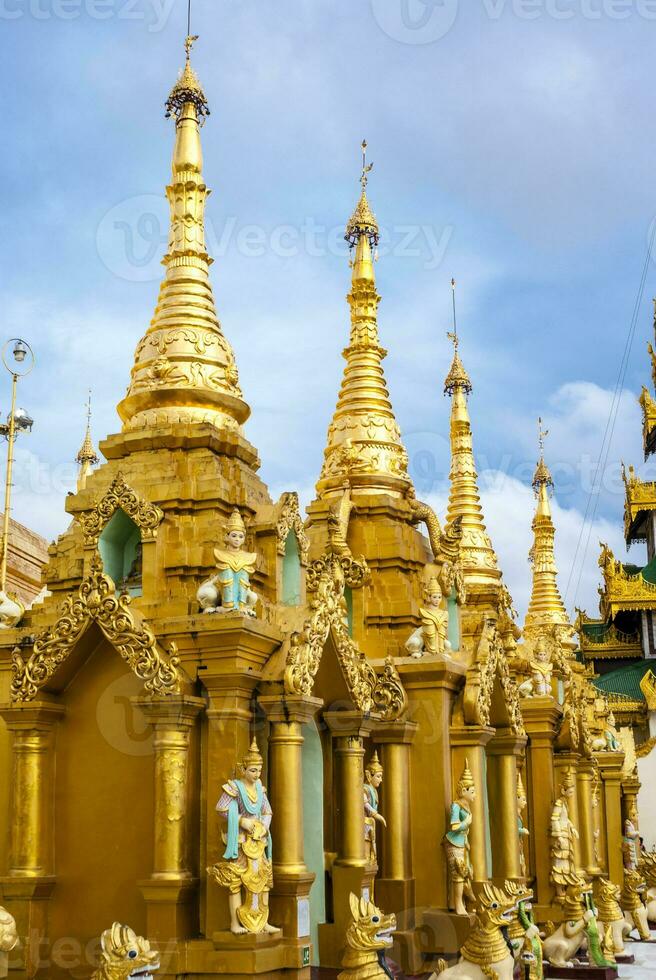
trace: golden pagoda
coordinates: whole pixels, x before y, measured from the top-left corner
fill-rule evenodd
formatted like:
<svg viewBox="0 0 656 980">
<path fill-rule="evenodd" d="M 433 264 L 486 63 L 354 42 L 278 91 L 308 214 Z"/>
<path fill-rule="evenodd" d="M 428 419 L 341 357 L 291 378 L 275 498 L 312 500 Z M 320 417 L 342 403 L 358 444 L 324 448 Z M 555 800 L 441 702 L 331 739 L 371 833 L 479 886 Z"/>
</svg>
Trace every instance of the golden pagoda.
<svg viewBox="0 0 656 980">
<path fill-rule="evenodd" d="M 585 610 L 578 610 L 577 626 L 583 656 L 598 676 L 595 683 L 611 703 L 617 723 L 631 726 L 638 744 L 644 743 L 648 749 L 655 724 L 649 720 L 656 705 L 650 693 L 655 680 L 651 660 L 656 654 L 654 627 L 656 612 L 656 548 L 654 532 L 654 515 L 656 511 L 656 482 L 639 478 L 633 465 L 626 466 L 622 462 L 621 469 L 625 491 L 624 514 L 624 538 L 628 549 L 637 544 L 646 547 L 646 561 L 643 565 L 618 561 L 607 544 L 602 544 L 599 561 L 603 582 L 600 588 L 599 617 L 589 616 Z M 643 413 L 643 440 L 645 459 L 653 455 L 656 445 L 654 438 L 655 415 L 652 395 L 644 386 L 639 400 Z M 652 378 L 656 379 L 656 355 L 650 342 L 648 348 L 650 358 Z M 654 306 L 654 330 L 656 335 L 656 300 Z"/>
<path fill-rule="evenodd" d="M 23 941 L 8 952 L 15 979 L 89 977 L 101 937 L 101 957 L 123 956 L 163 978 L 309 980 L 312 966 L 338 969 L 347 943 L 357 966 L 359 925 L 379 906 L 397 927 L 393 956 L 407 975 L 438 971 L 443 955 L 480 949 L 469 911 L 491 908 L 503 885 L 535 895 L 538 920 L 559 924 L 580 894 L 561 900 L 561 882 L 603 875 L 622 888 L 622 814 L 635 811 L 638 784 L 626 767 L 630 754 L 607 739 L 606 703 L 572 649 L 569 624 L 557 587 L 548 491 L 552 483 L 542 453 L 536 473 L 532 596 L 523 641 L 484 522 L 477 483 L 468 397 L 472 387 L 454 338 L 454 357 L 444 385 L 451 400 L 450 494 L 445 521 L 417 498 L 382 367 L 375 265 L 378 225 L 366 193 L 371 168 L 363 154 L 359 200 L 345 231 L 351 249 L 350 330 L 344 372 L 314 498 L 304 519 L 294 490 L 274 501 L 259 474 L 259 457 L 243 430 L 249 415 L 230 346 L 216 315 L 204 231 L 207 190 L 202 173 L 201 126 L 210 111 L 192 63 L 189 37 L 184 68 L 166 104 L 175 126 L 169 243 L 155 315 L 136 350 L 128 391 L 117 407 L 123 428 L 99 443 L 103 461 L 94 468 L 90 427 L 81 450 L 79 489 L 65 500 L 72 524 L 49 549 L 45 597 L 10 628 L 0 623 L 0 789 L 0 902 Z M 553 843 L 555 822 L 578 842 L 563 854 Z"/>
</svg>

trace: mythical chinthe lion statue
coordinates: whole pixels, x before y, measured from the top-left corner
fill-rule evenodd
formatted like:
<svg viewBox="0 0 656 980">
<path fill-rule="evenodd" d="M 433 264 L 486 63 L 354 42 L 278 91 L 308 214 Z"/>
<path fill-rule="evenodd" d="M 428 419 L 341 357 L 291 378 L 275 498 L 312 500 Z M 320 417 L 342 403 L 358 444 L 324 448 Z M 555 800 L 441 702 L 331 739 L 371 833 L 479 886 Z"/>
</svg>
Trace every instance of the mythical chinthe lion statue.
<svg viewBox="0 0 656 980">
<path fill-rule="evenodd" d="M 636 929 L 641 941 L 647 941 L 651 939 L 647 908 L 643 902 L 647 895 L 647 884 L 640 871 L 625 869 L 624 874 L 624 887 L 621 894 L 620 902 L 625 919 L 631 930 Z"/>
<path fill-rule="evenodd" d="M 624 940 L 631 934 L 631 927 L 626 921 L 620 905 L 621 888 L 607 879 L 597 879 L 594 892 L 599 922 L 606 931 L 610 928 L 612 937 L 615 954 L 621 955 L 625 953 Z"/>
<path fill-rule="evenodd" d="M 583 878 L 579 878 L 576 883 L 569 884 L 563 897 L 563 921 L 555 931 L 545 939 L 543 948 L 545 957 L 552 966 L 562 968 L 572 965 L 579 951 L 588 950 L 591 962 L 596 966 L 613 966 L 612 962 L 606 959 L 603 950 L 592 897 L 591 887 Z"/>
<path fill-rule="evenodd" d="M 647 892 L 645 898 L 647 909 L 648 921 L 656 923 L 656 853 L 650 852 L 642 855 L 638 868 L 639 872 L 643 875 L 647 885 Z"/>
<path fill-rule="evenodd" d="M 514 897 L 516 904 L 512 914 L 511 922 L 507 930 L 507 935 L 511 945 L 515 963 L 529 966 L 529 974 L 530 980 L 543 980 L 543 951 L 539 928 L 534 922 L 532 912 L 533 890 L 520 882 L 506 881 L 504 887 L 506 894 L 510 897 Z"/>
<path fill-rule="evenodd" d="M 159 953 L 151 949 L 149 941 L 136 935 L 132 929 L 115 922 L 112 927 L 102 934 L 99 966 L 93 974 L 91 980 L 151 980 L 153 974 L 160 969 Z"/>
<path fill-rule="evenodd" d="M 503 933 L 512 923 L 518 904 L 517 895 L 485 881 L 474 886 L 475 902 L 475 919 L 470 933 L 460 952 L 460 959 L 456 965 L 448 968 L 443 960 L 440 970 L 433 974 L 431 980 L 438 977 L 442 980 L 513 980 L 515 962 L 512 946 Z"/>
<path fill-rule="evenodd" d="M 371 902 L 352 893 L 350 897 L 350 909 L 353 920 L 347 930 L 344 956 L 342 962 L 343 969 L 338 976 L 338 980 L 390 980 L 391 975 L 384 956 L 393 943 L 393 935 L 396 928 L 396 919 L 394 915 L 386 915 Z"/>
</svg>

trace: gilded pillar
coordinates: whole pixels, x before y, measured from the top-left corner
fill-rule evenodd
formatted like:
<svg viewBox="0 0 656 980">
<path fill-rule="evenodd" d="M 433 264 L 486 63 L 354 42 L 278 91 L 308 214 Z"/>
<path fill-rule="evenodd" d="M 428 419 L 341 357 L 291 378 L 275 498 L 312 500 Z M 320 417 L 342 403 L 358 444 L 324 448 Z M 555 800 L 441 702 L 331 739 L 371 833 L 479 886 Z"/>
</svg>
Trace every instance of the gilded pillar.
<svg viewBox="0 0 656 980">
<path fill-rule="evenodd" d="M 322 700 L 310 697 L 288 696 L 283 698 L 279 695 L 260 697 L 259 703 L 266 713 L 270 724 L 268 744 L 269 750 L 268 793 L 274 815 L 272 826 L 274 887 L 271 898 L 271 920 L 283 929 L 286 936 L 307 941 L 310 928 L 309 894 L 315 875 L 307 870 L 304 858 L 304 825 L 302 767 L 303 725 L 310 722 L 322 705 Z"/>
<path fill-rule="evenodd" d="M 608 877 L 616 885 L 623 886 L 623 861 L 622 844 L 623 830 L 621 801 L 622 769 L 624 758 L 624 752 L 605 752 L 597 754 L 597 762 L 602 781 L 601 803 L 603 814 L 603 829 L 605 838 L 601 846 L 606 859 Z"/>
<path fill-rule="evenodd" d="M 537 912 L 538 918 L 543 921 L 553 916 L 554 889 L 551 883 L 551 859 L 549 843 L 552 813 L 556 797 L 554 774 L 554 744 L 559 723 L 562 716 L 562 709 L 553 697 L 527 698 L 522 701 L 522 713 L 529 740 L 527 750 L 527 780 L 529 845 L 531 859 L 529 863 L 534 875 Z"/>
<path fill-rule="evenodd" d="M 580 840 L 581 864 L 582 870 L 590 875 L 599 875 L 601 871 L 595 856 L 595 827 L 593 797 L 594 769 L 594 762 L 590 759 L 582 759 L 579 765 L 577 773 L 577 786 Z"/>
<path fill-rule="evenodd" d="M 1 879 L 3 902 L 16 920 L 19 934 L 30 938 L 24 949 L 26 976 L 33 976 L 38 964 L 40 943 L 47 937 L 47 921 L 48 901 L 55 882 L 52 845 L 54 820 L 54 786 L 56 727 L 66 709 L 55 702 L 35 701 L 2 706 L 0 712 L 12 737 L 12 794 L 10 810 L 10 845 L 8 874 Z"/>
<path fill-rule="evenodd" d="M 411 790 L 410 753 L 418 727 L 416 723 L 404 721 L 378 723 L 373 734 L 373 740 L 380 748 L 380 758 L 384 773 L 381 793 L 382 813 L 386 821 L 386 827 L 377 830 L 380 867 L 376 885 L 376 902 L 388 912 L 400 913 L 413 908 L 415 904 L 415 882 L 412 857 Z"/>
<path fill-rule="evenodd" d="M 574 841 L 574 854 L 576 870 L 584 871 L 582 859 L 582 838 L 579 796 L 579 785 L 577 777 L 579 767 L 582 759 L 578 753 L 570 751 L 556 753 L 554 757 L 555 777 L 555 799 L 560 795 L 560 788 L 566 772 L 570 771 L 574 778 L 574 793 L 568 801 L 568 809 L 569 817 L 577 831 L 578 836 Z"/>
<path fill-rule="evenodd" d="M 516 879 L 521 877 L 519 828 L 518 821 L 517 792 L 518 757 L 523 755 L 527 741 L 527 736 L 519 736 L 509 733 L 495 735 L 487 746 L 488 778 L 488 800 L 490 811 L 495 817 L 490 823 L 492 858 L 492 873 L 495 879 Z"/>
<path fill-rule="evenodd" d="M 186 938 L 193 935 L 191 903 L 198 881 L 192 873 L 190 866 L 192 847 L 189 809 L 192 793 L 190 782 L 190 748 L 192 731 L 199 713 L 205 706 L 203 699 L 182 695 L 161 697 L 138 697 L 131 700 L 146 718 L 154 733 L 154 801 L 153 872 L 150 879 L 139 884 L 147 904 L 149 936 L 161 941 L 173 937 Z"/>
<path fill-rule="evenodd" d="M 470 850 L 474 881 L 485 881 L 492 877 L 490 827 L 487 788 L 487 768 L 486 747 L 495 734 L 495 729 L 487 726 L 469 726 L 451 729 L 452 799 L 455 799 L 455 792 L 458 779 L 468 762 L 477 791 L 477 796 L 472 809 L 472 823 L 469 836 Z M 448 822 L 448 811 L 443 814 L 443 834 L 446 830 Z"/>
<path fill-rule="evenodd" d="M 333 921 L 319 927 L 321 965 L 336 968 L 340 965 L 345 933 L 350 923 L 349 897 L 352 892 L 357 895 L 372 896 L 373 872 L 368 870 L 366 864 L 364 810 L 364 739 L 371 734 L 374 722 L 357 711 L 325 711 L 322 717 L 331 732 L 334 760 L 333 804 L 335 819 L 336 856 L 332 866 L 332 889 Z"/>
<path fill-rule="evenodd" d="M 467 669 L 464 663 L 445 657 L 435 661 L 431 658 L 400 661 L 398 667 L 409 702 L 407 716 L 418 725 L 422 735 L 414 741 L 411 751 L 414 777 L 411 781 L 408 810 L 412 812 L 412 852 L 415 857 L 413 872 L 415 880 L 415 903 L 417 907 L 446 910 L 448 906 L 448 889 L 446 863 L 444 849 L 439 844 L 445 831 L 452 798 L 453 788 L 449 747 L 450 725 L 454 701 Z M 426 841 L 438 841 L 438 846 L 426 847 Z"/>
</svg>

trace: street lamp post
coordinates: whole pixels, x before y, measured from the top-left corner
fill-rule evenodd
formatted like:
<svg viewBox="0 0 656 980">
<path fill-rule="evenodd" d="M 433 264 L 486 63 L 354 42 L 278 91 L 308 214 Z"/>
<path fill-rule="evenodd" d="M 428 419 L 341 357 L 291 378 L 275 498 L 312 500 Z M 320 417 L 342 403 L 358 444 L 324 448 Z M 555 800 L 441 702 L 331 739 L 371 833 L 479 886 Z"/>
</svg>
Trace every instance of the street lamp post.
<svg viewBox="0 0 656 980">
<path fill-rule="evenodd" d="M 0 423 L 0 434 L 6 438 L 8 443 L 1 557 L 0 564 L 0 595 L 6 596 L 6 588 L 11 502 L 12 477 L 14 458 L 14 446 L 17 435 L 21 432 L 29 432 L 34 422 L 24 410 L 16 407 L 18 379 L 30 373 L 34 366 L 35 358 L 32 350 L 26 342 L 19 338 L 11 338 L 2 349 L 2 362 L 12 376 L 11 409 L 6 423 Z"/>
</svg>

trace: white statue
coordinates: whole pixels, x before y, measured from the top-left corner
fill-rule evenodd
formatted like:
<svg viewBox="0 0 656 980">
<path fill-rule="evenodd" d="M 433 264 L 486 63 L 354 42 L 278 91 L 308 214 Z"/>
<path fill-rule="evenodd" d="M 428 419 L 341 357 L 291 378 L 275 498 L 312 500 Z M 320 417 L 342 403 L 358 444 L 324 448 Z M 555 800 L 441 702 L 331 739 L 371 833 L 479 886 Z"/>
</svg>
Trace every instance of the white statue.
<svg viewBox="0 0 656 980">
<path fill-rule="evenodd" d="M 227 612 L 239 611 L 250 616 L 255 616 L 258 595 L 250 589 L 250 577 L 255 570 L 257 554 L 244 551 L 243 546 L 246 539 L 246 529 L 239 511 L 235 508 L 226 526 L 225 547 L 215 549 L 215 556 L 217 564 L 217 573 L 203 583 L 198 590 L 197 599 L 204 613 Z"/>
</svg>

